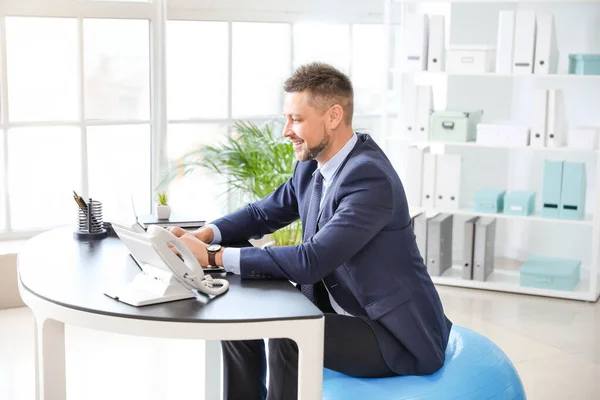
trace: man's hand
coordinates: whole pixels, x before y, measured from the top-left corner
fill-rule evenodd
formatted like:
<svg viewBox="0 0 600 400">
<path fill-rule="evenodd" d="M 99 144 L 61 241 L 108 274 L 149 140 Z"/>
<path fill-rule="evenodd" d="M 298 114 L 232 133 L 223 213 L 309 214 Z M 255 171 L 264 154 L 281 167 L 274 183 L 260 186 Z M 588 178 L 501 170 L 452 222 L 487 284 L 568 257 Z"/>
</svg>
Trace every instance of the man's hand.
<svg viewBox="0 0 600 400">
<path fill-rule="evenodd" d="M 187 234 L 191 234 L 192 235 L 201 241 L 205 243 L 211 243 L 214 239 L 214 234 L 211 228 L 205 227 L 199 229 L 195 231 L 189 232 L 188 231 L 176 226 L 172 226 L 165 228 L 179 238 Z"/>
<path fill-rule="evenodd" d="M 177 226 L 172 226 L 165 228 L 169 231 L 179 238 L 179 239 L 193 254 L 203 268 L 208 267 L 208 254 L 206 247 L 213 241 L 214 237 L 212 229 L 208 228 L 202 228 L 193 232 L 189 232 Z M 218 266 L 223 265 L 222 260 L 223 248 L 215 254 L 215 260 Z M 174 247 L 169 244 L 169 248 L 176 254 L 180 252 Z"/>
<path fill-rule="evenodd" d="M 199 262 L 200 266 L 204 268 L 208 266 L 208 253 L 206 248 L 207 244 L 203 242 L 196 237 L 190 233 L 187 232 L 179 237 L 178 240 L 184 244 L 192 253 Z M 174 247 L 169 246 L 174 253 L 179 254 L 179 251 Z"/>
</svg>

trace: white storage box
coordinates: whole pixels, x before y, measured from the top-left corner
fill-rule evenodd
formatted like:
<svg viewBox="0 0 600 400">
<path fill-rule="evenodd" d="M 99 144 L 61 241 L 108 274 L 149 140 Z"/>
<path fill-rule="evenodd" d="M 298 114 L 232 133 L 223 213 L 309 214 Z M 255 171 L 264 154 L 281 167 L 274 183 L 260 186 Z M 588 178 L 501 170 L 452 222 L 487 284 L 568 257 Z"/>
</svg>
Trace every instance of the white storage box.
<svg viewBox="0 0 600 400">
<path fill-rule="evenodd" d="M 568 139 L 568 147 L 574 148 L 585 149 L 591 149 L 595 150 L 598 146 L 598 137 L 600 133 L 600 127 L 577 127 L 569 130 Z"/>
<path fill-rule="evenodd" d="M 449 46 L 446 57 L 446 71 L 450 73 L 484 73 L 493 72 L 495 64 L 495 48 L 488 46 L 470 46 L 463 45 L 459 46 Z"/>
<path fill-rule="evenodd" d="M 522 146 L 528 146 L 530 142 L 530 129 L 526 126 L 502 124 L 478 124 L 477 129 L 477 135 L 476 142 L 483 145 L 509 146 L 513 146 L 517 147 Z"/>
</svg>

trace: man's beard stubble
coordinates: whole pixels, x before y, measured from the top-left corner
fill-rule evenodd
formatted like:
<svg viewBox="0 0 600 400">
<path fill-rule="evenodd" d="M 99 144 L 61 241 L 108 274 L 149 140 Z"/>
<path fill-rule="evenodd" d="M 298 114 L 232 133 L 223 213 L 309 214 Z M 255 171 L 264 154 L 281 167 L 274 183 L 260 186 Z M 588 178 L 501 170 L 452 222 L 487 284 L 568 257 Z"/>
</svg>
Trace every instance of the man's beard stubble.
<svg viewBox="0 0 600 400">
<path fill-rule="evenodd" d="M 324 126 L 324 133 L 323 138 L 320 143 L 315 146 L 311 148 L 307 147 L 304 153 L 301 161 L 314 160 L 318 155 L 321 152 L 329 145 L 330 141 L 330 134 L 326 130 Z"/>
</svg>

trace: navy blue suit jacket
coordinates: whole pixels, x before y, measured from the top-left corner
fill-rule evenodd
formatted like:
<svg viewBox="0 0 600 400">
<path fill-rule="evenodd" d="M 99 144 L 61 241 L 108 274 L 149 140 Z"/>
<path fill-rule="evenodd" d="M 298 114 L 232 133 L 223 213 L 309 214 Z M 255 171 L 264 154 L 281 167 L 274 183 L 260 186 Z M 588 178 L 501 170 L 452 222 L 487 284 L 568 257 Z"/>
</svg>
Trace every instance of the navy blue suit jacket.
<svg viewBox="0 0 600 400">
<path fill-rule="evenodd" d="M 368 322 L 377 336 L 385 362 L 397 374 L 429 374 L 438 370 L 443 364 L 451 323 L 445 316 L 439 296 L 429 276 L 417 246 L 404 190 L 398 175 L 381 149 L 368 135 L 358 134 L 357 144 L 341 166 L 323 201 L 318 223 L 318 231 L 310 240 L 297 246 L 272 247 L 265 249 L 241 248 L 240 269 L 242 278 L 259 279 L 286 279 L 301 284 L 311 284 L 323 280 L 334 299 L 344 310 Z M 292 177 L 272 193 L 261 200 L 214 222 L 221 232 L 224 246 L 271 233 L 299 218 L 304 222 L 307 212 L 313 173 L 317 167 L 317 161 L 298 162 Z"/>
</svg>

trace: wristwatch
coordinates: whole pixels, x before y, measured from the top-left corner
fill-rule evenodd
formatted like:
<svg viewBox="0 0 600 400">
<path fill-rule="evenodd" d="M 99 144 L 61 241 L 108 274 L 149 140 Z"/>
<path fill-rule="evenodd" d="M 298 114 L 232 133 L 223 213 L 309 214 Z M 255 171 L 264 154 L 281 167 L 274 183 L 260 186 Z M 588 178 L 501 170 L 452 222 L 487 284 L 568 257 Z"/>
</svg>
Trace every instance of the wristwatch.
<svg viewBox="0 0 600 400">
<path fill-rule="evenodd" d="M 222 246 L 219 244 L 211 244 L 207 246 L 208 260 L 208 264 L 212 266 L 217 266 L 215 258 L 216 253 L 220 250 Z"/>
</svg>

